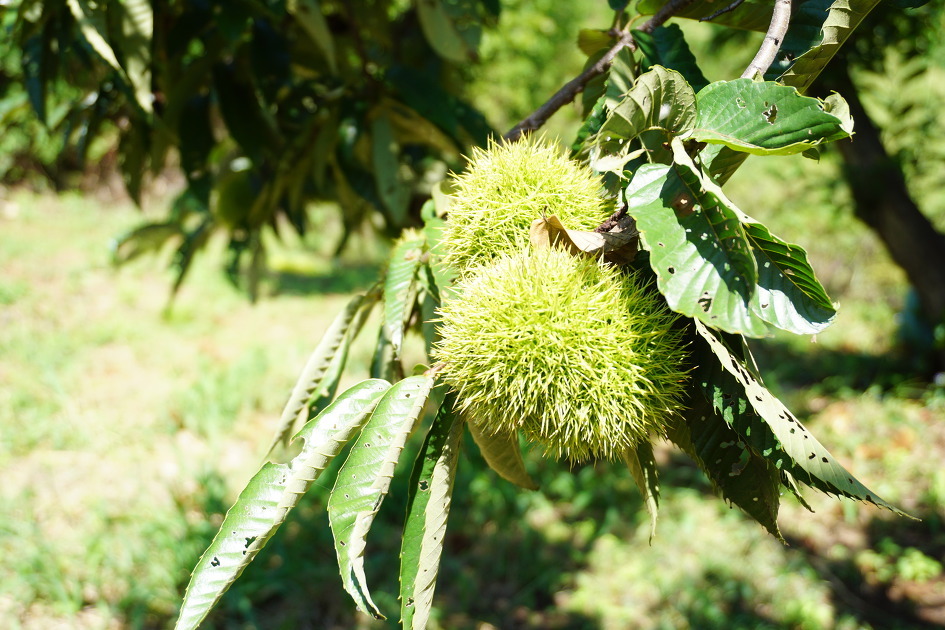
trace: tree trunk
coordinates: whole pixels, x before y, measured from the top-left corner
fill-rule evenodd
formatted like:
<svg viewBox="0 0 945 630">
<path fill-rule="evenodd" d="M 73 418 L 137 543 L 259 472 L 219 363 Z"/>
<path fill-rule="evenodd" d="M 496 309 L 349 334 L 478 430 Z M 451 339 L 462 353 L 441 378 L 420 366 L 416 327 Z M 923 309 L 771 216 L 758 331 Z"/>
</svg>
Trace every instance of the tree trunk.
<svg viewBox="0 0 945 630">
<path fill-rule="evenodd" d="M 854 199 L 856 216 L 872 228 L 883 242 L 891 257 L 905 272 L 920 300 L 924 313 L 933 326 L 945 321 L 945 238 L 922 213 L 909 193 L 901 167 L 889 156 L 882 142 L 879 131 L 865 110 L 845 64 L 832 64 L 820 86 L 835 89 L 848 101 L 855 125 L 854 138 L 836 143 L 845 163 L 844 173 Z M 945 355 L 939 354 L 940 368 L 945 364 Z"/>
</svg>

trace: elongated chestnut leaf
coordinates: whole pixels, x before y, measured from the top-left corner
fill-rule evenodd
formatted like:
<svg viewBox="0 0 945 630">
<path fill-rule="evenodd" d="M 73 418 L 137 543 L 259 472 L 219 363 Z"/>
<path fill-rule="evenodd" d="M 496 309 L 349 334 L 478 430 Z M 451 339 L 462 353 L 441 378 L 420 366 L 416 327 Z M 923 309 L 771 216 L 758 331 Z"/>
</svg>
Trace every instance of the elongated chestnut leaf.
<svg viewBox="0 0 945 630">
<path fill-rule="evenodd" d="M 697 94 L 698 116 L 690 137 L 703 142 L 722 144 L 734 150 L 757 155 L 789 155 L 803 152 L 822 143 L 849 137 L 852 127 L 850 117 L 842 118 L 829 110 L 835 107 L 817 99 L 800 95 L 796 89 L 771 82 L 758 82 L 745 78 L 729 81 L 721 81 L 710 84 Z M 836 109 L 842 111 L 838 103 Z"/>
<path fill-rule="evenodd" d="M 409 488 L 408 506 L 401 549 L 400 590 L 402 628 L 423 630 L 427 627 L 443 547 L 464 422 L 454 408 L 455 395 L 449 392 L 441 404 L 413 470 Z"/>
<path fill-rule="evenodd" d="M 376 189 L 394 225 L 404 225 L 411 195 L 411 188 L 401 175 L 400 166 L 401 161 L 400 148 L 394 137 L 394 133 L 389 117 L 382 112 L 378 112 L 371 122 L 372 160 Z"/>
<path fill-rule="evenodd" d="M 767 390 L 713 332 L 696 319 L 695 328 L 700 337 L 707 342 L 723 368 L 734 377 L 744 392 L 744 396 L 755 412 L 767 425 L 782 450 L 793 462 L 790 472 L 798 480 L 830 494 L 839 495 L 871 503 L 902 515 L 901 511 L 886 502 L 852 476 L 776 397 Z"/>
<path fill-rule="evenodd" d="M 358 432 L 390 385 L 386 381 L 368 380 L 351 387 L 316 418 L 305 425 L 295 438 L 305 441 L 301 451 L 289 464 L 266 463 L 247 485 L 227 514 L 215 538 L 197 563 L 186 591 L 176 626 L 176 630 L 189 630 L 197 627 L 224 593 L 272 536 L 298 501 L 328 464 Z"/>
<path fill-rule="evenodd" d="M 420 266 L 425 239 L 422 234 L 411 231 L 405 231 L 404 235 L 396 244 L 389 260 L 384 286 L 384 330 L 393 350 L 393 361 L 399 360 L 403 342 L 405 327 L 405 321 L 413 307 L 411 297 L 416 295 L 415 285 L 417 272 Z"/>
<path fill-rule="evenodd" d="M 652 444 L 645 440 L 639 443 L 636 448 L 625 451 L 621 456 L 630 471 L 642 495 L 650 520 L 650 541 L 655 536 L 660 494 L 658 478 L 658 472 L 653 452 Z"/>
<path fill-rule="evenodd" d="M 328 514 L 343 584 L 360 610 L 379 618 L 384 618 L 370 596 L 364 572 L 364 555 L 367 534 L 389 489 L 394 470 L 404 446 L 424 406 L 433 384 L 433 378 L 425 376 L 411 376 L 397 383 L 385 393 L 358 438 L 339 472 L 328 503 Z"/>
<path fill-rule="evenodd" d="M 538 490 L 538 485 L 526 471 L 517 432 L 512 431 L 495 434 L 483 431 L 475 421 L 467 423 L 468 428 L 473 439 L 489 467 L 505 480 L 528 490 Z"/>
<path fill-rule="evenodd" d="M 364 304 L 366 296 L 358 295 L 350 300 L 345 307 L 335 318 L 310 356 L 298 379 L 282 412 L 275 436 L 268 450 L 269 454 L 281 443 L 286 444 L 296 420 L 316 389 L 323 385 L 323 380 L 331 365 L 333 359 L 343 345 L 349 329 L 357 314 Z"/>
</svg>

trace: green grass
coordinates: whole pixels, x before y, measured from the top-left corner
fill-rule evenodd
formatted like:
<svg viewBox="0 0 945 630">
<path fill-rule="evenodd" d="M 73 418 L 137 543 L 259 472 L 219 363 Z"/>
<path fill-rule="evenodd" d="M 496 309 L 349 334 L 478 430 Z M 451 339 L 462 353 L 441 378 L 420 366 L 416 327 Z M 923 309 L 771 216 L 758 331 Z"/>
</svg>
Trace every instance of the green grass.
<svg viewBox="0 0 945 630">
<path fill-rule="evenodd" d="M 920 523 L 808 492 L 815 515 L 786 498 L 780 524 L 791 545 L 782 547 L 741 514 L 716 499 L 703 475 L 669 447 L 658 449 L 664 495 L 656 539 L 648 544 L 648 521 L 629 472 L 609 463 L 576 467 L 543 460 L 536 448 L 526 460 L 541 492 L 521 492 L 488 472 L 471 441 L 463 449 L 432 628 L 500 628 L 849 628 L 920 627 L 917 615 L 942 623 L 934 603 L 945 588 L 939 567 L 945 554 L 945 392 L 910 378 L 895 353 L 896 316 L 907 287 L 872 235 L 841 209 L 849 203 L 829 160 L 819 165 L 798 159 L 751 162 L 732 182 L 731 198 L 786 239 L 803 244 L 840 309 L 839 322 L 816 340 L 776 337 L 759 345 L 759 358 L 770 385 L 800 414 L 843 463 L 886 498 L 923 519 Z M 167 254 L 115 270 L 108 263 L 108 241 L 142 219 L 127 204 L 20 194 L 7 201 L 0 219 L 0 558 L 0 628 L 162 628 L 171 624 L 189 573 L 237 493 L 257 468 L 294 378 L 323 330 L 352 290 L 366 286 L 385 252 L 338 267 L 319 254 L 332 246 L 331 238 L 290 242 L 271 256 L 277 269 L 267 297 L 253 307 L 219 272 L 223 242 L 198 262 L 169 313 Z M 329 482 L 320 482 L 219 605 L 208 628 L 393 628 L 357 615 L 341 588 L 324 511 Z M 406 492 L 398 476 L 369 540 L 367 573 L 382 608 L 396 617 L 396 560 Z M 370 330 L 351 358 L 356 374 L 370 364 Z M 778 196 L 769 191 L 786 175 L 810 182 Z M 335 227 L 327 217 L 317 233 L 330 235 Z"/>
</svg>

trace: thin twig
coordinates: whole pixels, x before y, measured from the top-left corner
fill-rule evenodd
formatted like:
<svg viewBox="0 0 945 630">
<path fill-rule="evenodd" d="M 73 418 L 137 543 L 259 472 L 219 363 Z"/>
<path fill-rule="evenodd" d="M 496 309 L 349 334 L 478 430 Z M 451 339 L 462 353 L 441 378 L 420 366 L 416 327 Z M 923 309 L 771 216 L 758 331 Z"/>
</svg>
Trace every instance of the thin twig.
<svg viewBox="0 0 945 630">
<path fill-rule="evenodd" d="M 711 21 L 720 16 L 726 13 L 732 12 L 742 4 L 746 0 L 735 0 L 731 4 L 716 11 L 710 15 L 698 19 L 701 22 Z"/>
<path fill-rule="evenodd" d="M 764 39 L 757 53 L 751 63 L 742 74 L 741 78 L 753 78 L 758 74 L 764 75 L 773 62 L 782 44 L 789 27 L 792 9 L 792 0 L 776 0 L 770 24 Z"/>
<path fill-rule="evenodd" d="M 616 43 L 595 63 L 578 76 L 567 83 L 547 101 L 504 135 L 505 141 L 512 142 L 519 140 L 524 133 L 541 128 L 553 114 L 566 104 L 573 101 L 592 79 L 606 72 L 610 67 L 619 52 L 625 48 L 635 51 L 636 45 L 630 33 L 620 32 Z M 648 34 L 695 0 L 671 0 L 638 29 Z"/>
</svg>

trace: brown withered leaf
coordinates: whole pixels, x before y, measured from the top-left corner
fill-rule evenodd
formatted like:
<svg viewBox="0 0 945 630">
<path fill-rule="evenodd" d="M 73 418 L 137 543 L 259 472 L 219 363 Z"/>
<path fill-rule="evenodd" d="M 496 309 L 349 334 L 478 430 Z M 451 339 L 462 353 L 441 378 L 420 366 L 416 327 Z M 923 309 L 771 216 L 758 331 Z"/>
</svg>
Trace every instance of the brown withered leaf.
<svg viewBox="0 0 945 630">
<path fill-rule="evenodd" d="M 534 247 L 550 247 L 554 245 L 564 246 L 573 255 L 588 255 L 596 257 L 602 257 L 607 261 L 617 265 L 622 265 L 632 262 L 638 249 L 638 233 L 629 217 L 620 220 L 610 231 L 601 233 L 566 229 L 556 215 L 540 218 L 533 221 L 530 230 L 530 241 Z"/>
</svg>

